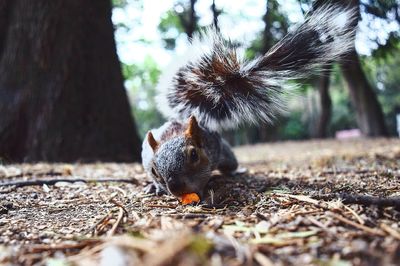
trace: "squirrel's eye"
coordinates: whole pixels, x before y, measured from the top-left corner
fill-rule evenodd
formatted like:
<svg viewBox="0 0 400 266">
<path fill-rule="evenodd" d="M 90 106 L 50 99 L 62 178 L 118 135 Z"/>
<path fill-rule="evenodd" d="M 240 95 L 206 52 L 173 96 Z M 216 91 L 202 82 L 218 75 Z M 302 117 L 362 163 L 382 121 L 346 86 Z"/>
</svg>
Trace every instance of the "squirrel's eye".
<svg viewBox="0 0 400 266">
<path fill-rule="evenodd" d="M 199 157 L 195 149 L 192 149 L 190 153 L 190 158 L 191 162 L 196 162 L 198 161 Z"/>
</svg>

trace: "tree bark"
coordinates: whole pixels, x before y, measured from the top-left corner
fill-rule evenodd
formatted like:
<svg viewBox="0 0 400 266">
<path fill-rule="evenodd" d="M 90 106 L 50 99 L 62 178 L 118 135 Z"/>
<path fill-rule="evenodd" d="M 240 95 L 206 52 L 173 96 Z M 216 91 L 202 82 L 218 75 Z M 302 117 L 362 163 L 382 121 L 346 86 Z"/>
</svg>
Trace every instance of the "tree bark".
<svg viewBox="0 0 400 266">
<path fill-rule="evenodd" d="M 273 26 L 274 25 L 272 25 L 274 21 L 273 12 L 277 10 L 279 5 L 277 1 L 275 0 L 270 0 L 272 1 L 267 1 L 266 6 L 265 13 L 263 17 L 264 26 L 263 35 L 263 43 L 261 50 L 262 54 L 264 54 L 269 51 L 270 48 L 275 44 L 274 41 L 271 30 Z"/>
<path fill-rule="evenodd" d="M 140 160 L 140 141 L 137 134 L 124 88 L 119 62 L 116 53 L 111 16 L 111 4 L 109 0 L 84 1 L 74 0 L 69 1 L 55 0 L 3 0 L 0 5 L 0 14 L 6 10 L 7 17 L 0 16 L 0 78 L 0 158 L 10 161 L 92 161 L 96 160 L 107 161 L 127 161 Z"/>
<path fill-rule="evenodd" d="M 318 81 L 318 90 L 320 98 L 320 112 L 317 124 L 315 135 L 318 138 L 324 138 L 328 137 L 328 127 L 331 119 L 332 111 L 332 103 L 331 98 L 329 92 L 330 79 L 331 69 L 331 65 L 325 67 L 324 71 L 321 74 Z"/>
<path fill-rule="evenodd" d="M 386 127 L 382 110 L 376 95 L 372 87 L 369 83 L 362 69 L 359 58 L 354 45 L 352 50 L 341 62 L 341 70 L 348 87 L 352 104 L 356 111 L 356 119 L 362 133 L 366 136 L 372 137 L 387 136 L 388 134 Z M 353 7 L 357 12 L 357 19 L 354 19 L 353 26 L 357 27 L 360 16 L 360 0 L 339 0 L 341 4 L 347 7 Z"/>
</svg>

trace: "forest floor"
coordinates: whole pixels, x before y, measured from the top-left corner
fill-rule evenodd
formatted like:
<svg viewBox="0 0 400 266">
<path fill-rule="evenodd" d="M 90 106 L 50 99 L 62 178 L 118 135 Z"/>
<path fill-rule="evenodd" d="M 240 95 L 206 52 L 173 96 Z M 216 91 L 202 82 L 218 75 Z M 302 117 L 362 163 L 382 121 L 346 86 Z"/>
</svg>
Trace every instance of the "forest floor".
<svg viewBox="0 0 400 266">
<path fill-rule="evenodd" d="M 51 265 L 262 265 L 400 265 L 400 139 L 361 140 L 288 142 L 241 147 L 234 149 L 241 163 L 248 170 L 231 178 L 215 174 L 209 186 L 212 191 L 205 204 L 182 206 L 175 197 L 143 194 L 143 187 L 150 182 L 139 164 L 25 164 L 0 166 L 0 264 Z M 6 182 L 14 185 L 5 186 Z"/>
</svg>

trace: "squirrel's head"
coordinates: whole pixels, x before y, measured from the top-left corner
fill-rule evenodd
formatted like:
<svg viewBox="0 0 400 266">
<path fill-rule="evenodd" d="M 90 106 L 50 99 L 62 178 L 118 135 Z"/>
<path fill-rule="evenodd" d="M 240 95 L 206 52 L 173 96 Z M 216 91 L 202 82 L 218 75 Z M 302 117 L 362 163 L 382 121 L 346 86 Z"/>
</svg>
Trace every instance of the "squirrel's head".
<svg viewBox="0 0 400 266">
<path fill-rule="evenodd" d="M 193 115 L 189 120 L 183 134 L 179 134 L 159 144 L 154 138 L 151 132 L 148 133 L 147 138 L 150 145 L 154 152 L 154 157 L 153 166 L 151 170 L 153 177 L 166 187 L 170 193 L 178 197 L 188 193 L 196 193 L 202 197 L 203 191 L 209 180 L 211 175 L 211 169 L 209 159 L 203 147 L 203 131 Z"/>
</svg>

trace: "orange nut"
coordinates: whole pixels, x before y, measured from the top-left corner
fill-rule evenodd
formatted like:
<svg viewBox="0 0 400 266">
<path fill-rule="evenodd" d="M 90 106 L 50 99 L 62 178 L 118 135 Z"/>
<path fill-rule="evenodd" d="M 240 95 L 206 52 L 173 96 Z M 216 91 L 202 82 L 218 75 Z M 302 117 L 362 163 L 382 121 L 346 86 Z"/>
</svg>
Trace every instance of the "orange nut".
<svg viewBox="0 0 400 266">
<path fill-rule="evenodd" d="M 200 200 L 199 196 L 195 193 L 190 193 L 182 195 L 181 199 L 181 203 L 185 205 L 190 204 L 195 202 L 196 203 L 200 201 Z"/>
</svg>

